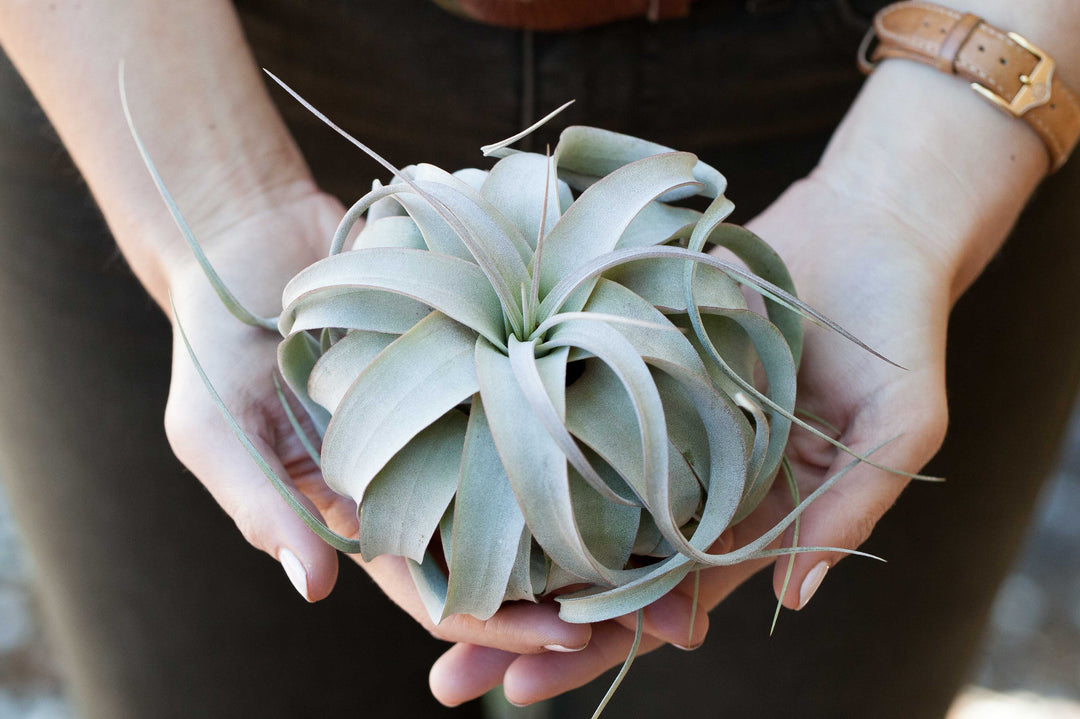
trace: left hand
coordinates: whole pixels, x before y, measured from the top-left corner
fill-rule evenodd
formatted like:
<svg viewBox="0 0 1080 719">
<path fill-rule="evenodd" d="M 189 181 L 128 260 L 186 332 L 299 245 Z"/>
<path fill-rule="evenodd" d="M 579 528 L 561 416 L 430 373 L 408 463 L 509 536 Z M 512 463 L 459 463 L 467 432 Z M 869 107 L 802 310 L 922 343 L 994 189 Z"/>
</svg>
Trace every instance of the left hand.
<svg viewBox="0 0 1080 719">
<path fill-rule="evenodd" d="M 872 456 L 877 463 L 909 472 L 919 471 L 942 444 L 947 422 L 944 377 L 946 323 L 955 292 L 956 266 L 942 249 L 955 239 L 934 237 L 906 222 L 900 208 L 876 205 L 821 173 L 795 184 L 748 226 L 775 247 L 787 263 L 803 299 L 905 369 L 894 367 L 831 332 L 809 326 L 799 380 L 799 405 L 841 430 L 838 440 L 863 454 L 887 439 L 897 438 Z M 590 646 L 576 654 L 545 653 L 526 656 L 464 644 L 453 646 L 434 664 L 430 679 L 432 693 L 446 705 L 460 704 L 502 683 L 508 700 L 526 705 L 578 687 L 624 661 L 633 640 L 633 615 L 593 626 Z M 815 501 L 802 515 L 799 545 L 858 548 L 907 484 L 907 479 L 861 464 Z M 853 458 L 807 432 L 795 428 L 787 449 L 803 498 Z M 666 596 L 646 609 L 646 634 L 638 653 L 650 651 L 668 641 L 687 644 L 693 582 L 692 575 Z M 692 645 L 704 641 L 708 611 L 771 559 L 701 571 L 698 615 Z M 805 605 L 830 568 L 846 555 L 842 552 L 798 553 L 783 604 L 794 610 Z M 760 536 L 792 510 L 792 499 L 781 477 L 760 508 L 725 534 L 724 541 L 740 546 Z M 775 563 L 774 586 L 779 598 L 789 560 Z M 782 544 L 791 546 L 790 528 Z"/>
</svg>

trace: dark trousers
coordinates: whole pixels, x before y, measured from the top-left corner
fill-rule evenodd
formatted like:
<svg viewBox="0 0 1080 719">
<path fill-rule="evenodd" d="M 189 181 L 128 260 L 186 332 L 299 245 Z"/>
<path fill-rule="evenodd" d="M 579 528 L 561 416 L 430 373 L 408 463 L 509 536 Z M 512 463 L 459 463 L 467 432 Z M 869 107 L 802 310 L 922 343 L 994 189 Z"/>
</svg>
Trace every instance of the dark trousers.
<svg viewBox="0 0 1080 719">
<path fill-rule="evenodd" d="M 0 475 L 37 566 L 49 621 L 81 713 L 87 718 L 412 717 L 444 715 L 426 691 L 426 671 L 441 647 L 392 605 L 356 567 L 346 567 L 331 598 L 314 606 L 303 604 L 274 562 L 249 547 L 200 484 L 172 458 L 161 429 L 170 358 L 169 325 L 129 273 L 76 171 L 11 66 L 0 67 Z M 1080 160 L 1044 183 L 1005 249 L 953 312 L 948 360 L 952 427 L 932 471 L 950 477 L 944 486 L 913 485 L 880 525 L 867 549 L 889 559 L 885 566 L 851 559 L 834 570 L 808 610 L 782 617 L 776 637 L 767 637 L 774 599 L 762 574 L 714 611 L 708 643 L 694 654 L 666 648 L 640 659 L 609 709 L 611 717 L 941 717 L 972 660 L 993 595 L 1017 547 L 1080 379 L 1080 241 Z M 853 62 L 864 18 L 845 0 L 753 4 L 757 13 L 732 0 L 699 0 L 690 19 L 658 25 L 633 20 L 580 33 L 531 35 L 473 25 L 442 13 L 426 0 L 315 0 L 243 0 L 240 10 L 258 58 L 346 127 L 399 165 L 425 160 L 449 168 L 483 164 L 478 146 L 502 138 L 571 97 L 578 103 L 533 141 L 541 149 L 569 121 L 627 132 L 697 153 L 727 174 L 742 222 L 811 168 L 861 82 Z M 350 202 L 382 171 L 278 93 L 283 110 L 322 185 Z M 587 717 L 606 684 L 602 681 L 557 701 L 558 717 Z M 461 719 L 480 713 L 475 703 L 451 712 Z"/>
</svg>

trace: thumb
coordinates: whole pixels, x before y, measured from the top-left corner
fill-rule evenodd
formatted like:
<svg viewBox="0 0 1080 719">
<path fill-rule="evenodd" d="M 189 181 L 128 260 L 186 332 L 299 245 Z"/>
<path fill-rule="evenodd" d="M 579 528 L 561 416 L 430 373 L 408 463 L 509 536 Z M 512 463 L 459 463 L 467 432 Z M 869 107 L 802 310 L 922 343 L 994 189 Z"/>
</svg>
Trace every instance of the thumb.
<svg viewBox="0 0 1080 719">
<path fill-rule="evenodd" d="M 799 545 L 806 547 L 831 547 L 853 550 L 865 542 L 880 519 L 892 505 L 910 480 L 906 477 L 863 464 L 851 471 L 812 503 L 800 517 Z M 848 445 L 863 455 L 883 437 L 896 436 L 894 440 L 872 455 L 876 464 L 910 473 L 920 471 L 941 446 L 947 421 L 943 402 L 939 408 L 910 413 L 896 412 L 890 427 L 866 421 L 867 412 L 853 421 L 851 435 L 875 438 L 867 441 L 846 441 Z M 841 551 L 799 553 L 778 559 L 774 569 L 774 591 L 785 607 L 799 609 L 805 607 L 825 579 L 827 572 L 849 553 Z M 849 455 L 839 452 L 824 477 L 834 476 L 853 460 Z M 794 562 L 786 591 L 783 595 L 785 579 L 790 562 Z M 789 528 L 785 545 L 790 547 L 793 533 Z M 796 466 L 797 474 L 807 468 Z M 873 413 L 877 418 L 884 415 L 879 411 Z"/>
</svg>

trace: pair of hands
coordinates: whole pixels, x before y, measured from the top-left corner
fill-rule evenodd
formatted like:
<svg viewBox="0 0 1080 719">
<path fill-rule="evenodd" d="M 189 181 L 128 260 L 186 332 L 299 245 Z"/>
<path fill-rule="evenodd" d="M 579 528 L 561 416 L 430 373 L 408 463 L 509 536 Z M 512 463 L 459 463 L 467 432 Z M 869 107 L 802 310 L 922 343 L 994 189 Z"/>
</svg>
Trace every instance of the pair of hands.
<svg viewBox="0 0 1080 719">
<path fill-rule="evenodd" d="M 890 437 L 898 438 L 874 455 L 879 464 L 917 472 L 939 448 L 945 433 L 944 347 L 948 312 L 954 297 L 955 268 L 938 241 L 915 229 L 890 208 L 863 201 L 821 172 L 795 184 L 748 226 L 774 246 L 790 268 L 802 298 L 907 370 L 897 369 L 831 333 L 809 327 L 801 372 L 799 405 L 841 429 L 839 440 L 863 453 Z M 433 627 L 401 558 L 381 557 L 367 563 L 353 556 L 390 598 L 439 639 L 454 643 L 431 669 L 431 692 L 445 705 L 459 704 L 502 684 L 508 700 L 526 705 L 584 684 L 624 660 L 633 640 L 634 616 L 592 625 L 572 625 L 559 620 L 554 602 L 509 604 L 486 622 L 457 615 Z M 337 576 L 337 553 L 315 536 L 288 508 L 228 430 L 199 380 L 182 344 L 177 345 L 165 428 L 176 454 L 206 486 L 252 544 L 278 559 L 298 591 L 311 602 L 327 596 Z M 357 531 L 355 505 L 330 490 L 294 435 L 273 388 L 277 338 L 267 332 L 243 327 L 224 308 L 193 261 L 172 274 L 170 284 L 177 311 L 209 377 L 251 438 L 284 478 L 290 476 L 296 496 L 320 513 L 335 531 L 351 537 Z M 295 272 L 321 258 L 343 210 L 339 202 L 313 191 L 219 231 L 210 246 L 210 258 L 236 295 L 251 308 L 272 315 L 280 309 L 280 289 Z M 802 515 L 800 545 L 858 548 L 907 483 L 903 478 L 861 465 L 823 495 Z M 689 648 L 705 641 L 709 610 L 769 561 L 760 561 L 701 571 L 698 611 L 692 611 L 693 577 L 646 609 L 642 653 L 670 643 Z M 794 430 L 788 452 L 803 497 L 851 459 L 805 431 Z M 838 553 L 797 554 L 784 605 L 793 609 L 806 605 L 829 568 L 845 555 Z M 791 499 L 782 480 L 757 510 L 720 540 L 735 547 L 751 541 L 791 510 Z M 778 597 L 789 561 L 783 558 L 774 568 L 774 584 Z"/>
</svg>

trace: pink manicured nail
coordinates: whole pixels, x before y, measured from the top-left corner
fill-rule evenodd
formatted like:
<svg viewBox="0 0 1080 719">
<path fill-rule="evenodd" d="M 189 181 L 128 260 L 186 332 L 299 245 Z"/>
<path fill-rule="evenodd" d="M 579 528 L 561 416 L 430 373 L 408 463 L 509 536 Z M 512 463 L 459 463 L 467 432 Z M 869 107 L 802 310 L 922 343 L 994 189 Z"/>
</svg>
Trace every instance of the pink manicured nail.
<svg viewBox="0 0 1080 719">
<path fill-rule="evenodd" d="M 298 593 L 307 601 L 311 602 L 308 592 L 308 582 L 306 569 L 297 556 L 290 550 L 286 548 L 281 548 L 278 553 L 278 559 L 290 581 Z"/>
<path fill-rule="evenodd" d="M 801 583 L 798 610 L 804 608 L 813 596 L 820 586 L 830 566 L 827 561 L 822 560 L 812 568 Z"/>
<path fill-rule="evenodd" d="M 555 652 L 570 653 L 578 652 L 584 650 L 587 646 L 587 644 L 580 647 L 573 648 L 558 644 L 551 644 L 547 645 L 544 645 L 544 649 Z"/>
</svg>

